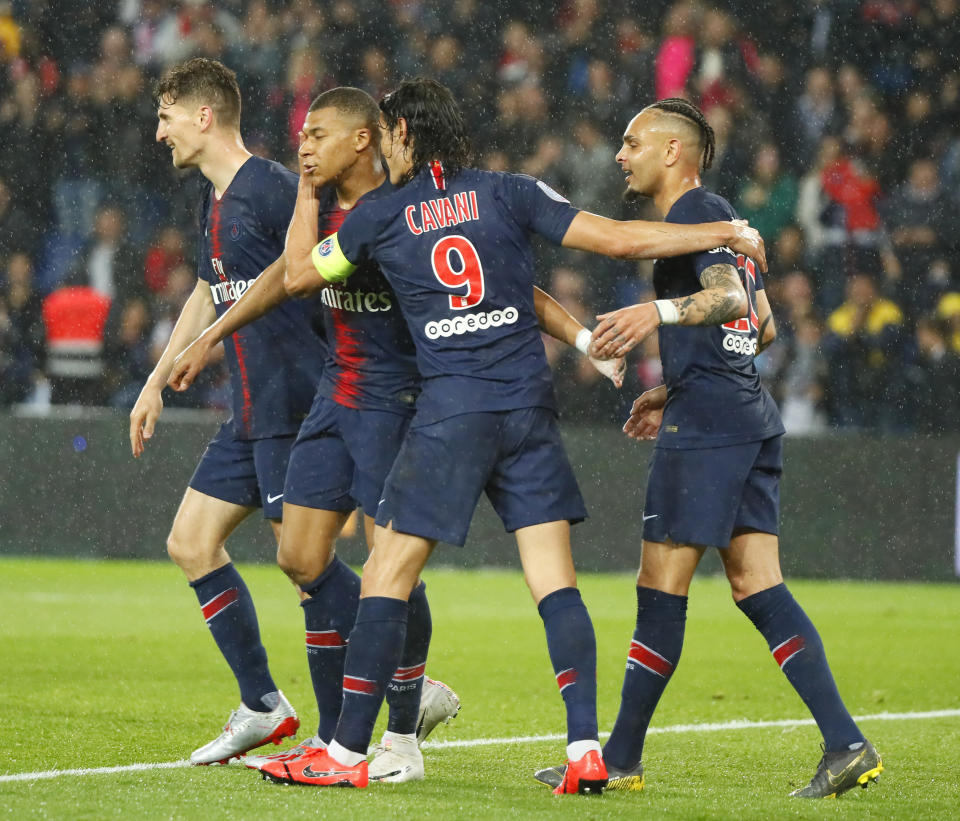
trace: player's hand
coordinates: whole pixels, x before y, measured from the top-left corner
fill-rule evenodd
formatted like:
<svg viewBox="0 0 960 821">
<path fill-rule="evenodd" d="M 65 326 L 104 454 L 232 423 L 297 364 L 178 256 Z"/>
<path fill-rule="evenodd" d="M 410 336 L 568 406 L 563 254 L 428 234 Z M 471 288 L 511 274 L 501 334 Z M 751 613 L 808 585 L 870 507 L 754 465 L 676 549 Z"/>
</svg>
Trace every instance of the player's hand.
<svg viewBox="0 0 960 821">
<path fill-rule="evenodd" d="M 301 172 L 298 185 L 298 195 L 308 201 L 312 198 L 316 197 L 318 193 L 320 185 L 316 183 L 312 174 L 304 171 L 301 163 Z"/>
<path fill-rule="evenodd" d="M 766 258 L 764 241 L 757 230 L 749 226 L 746 220 L 734 220 L 730 222 L 733 227 L 733 236 L 728 246 L 736 253 L 750 257 L 759 267 L 762 273 L 766 273 L 768 269 Z"/>
<path fill-rule="evenodd" d="M 313 157 L 306 157 L 298 153 L 299 187 L 301 194 L 309 198 L 318 196 L 320 189 L 329 181 L 321 175 L 315 160 Z"/>
<path fill-rule="evenodd" d="M 593 331 L 589 352 L 591 356 L 601 359 L 613 359 L 623 357 L 658 327 L 661 321 L 655 305 L 650 302 L 630 306 L 597 316 L 599 323 Z"/>
<path fill-rule="evenodd" d="M 152 437 L 156 422 L 163 409 L 161 390 L 155 387 L 148 382 L 142 390 L 130 414 L 130 422 L 129 435 L 133 458 L 139 458 L 144 451 L 146 440 Z"/>
<path fill-rule="evenodd" d="M 167 382 L 172 389 L 179 392 L 185 391 L 194 381 L 199 374 L 208 364 L 211 346 L 202 334 L 176 357 L 173 368 Z"/>
<path fill-rule="evenodd" d="M 589 360 L 596 370 L 611 381 L 617 389 L 622 388 L 626 367 L 626 363 L 625 358 L 621 357 L 607 359 L 603 359 L 588 355 Z"/>
<path fill-rule="evenodd" d="M 656 438 L 662 421 L 663 410 L 666 400 L 666 386 L 660 386 L 645 392 L 635 400 L 632 406 L 630 415 L 623 427 L 623 431 L 628 437 L 638 440 L 652 440 Z"/>
</svg>

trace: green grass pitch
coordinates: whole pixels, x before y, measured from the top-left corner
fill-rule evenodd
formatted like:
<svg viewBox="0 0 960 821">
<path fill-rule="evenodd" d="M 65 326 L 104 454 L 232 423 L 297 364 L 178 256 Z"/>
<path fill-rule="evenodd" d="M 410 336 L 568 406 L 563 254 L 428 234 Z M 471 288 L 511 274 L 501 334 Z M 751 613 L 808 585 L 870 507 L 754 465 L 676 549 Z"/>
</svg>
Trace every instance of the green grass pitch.
<svg viewBox="0 0 960 821">
<path fill-rule="evenodd" d="M 554 817 L 604 819 L 628 816 L 687 819 L 869 818 L 940 819 L 960 817 L 960 652 L 960 589 L 947 585 L 794 582 L 790 586 L 821 631 L 839 687 L 854 715 L 953 710 L 941 718 L 865 719 L 861 725 L 883 756 L 886 769 L 877 786 L 850 792 L 837 801 L 801 802 L 786 793 L 811 778 L 819 758 L 819 735 L 812 725 L 691 731 L 678 725 L 808 718 L 804 707 L 783 678 L 758 634 L 731 602 L 724 580 L 699 576 L 693 585 L 683 658 L 655 717 L 644 755 L 648 787 L 640 794 L 556 798 L 530 777 L 535 768 L 564 759 L 563 708 L 549 665 L 542 626 L 518 572 L 426 570 L 435 634 L 427 673 L 452 685 L 463 701 L 459 718 L 430 737 L 435 743 L 502 738 L 506 743 L 426 748 L 427 779 L 415 784 L 374 786 L 362 791 L 273 786 L 243 767 L 173 768 L 13 780 L 15 774 L 179 761 L 216 734 L 238 699 L 234 684 L 204 625 L 193 595 L 174 566 L 160 563 L 80 562 L 0 559 L 0 740 L 0 816 L 15 818 L 89 819 L 496 818 Z M 302 715 L 301 738 L 313 730 L 315 712 L 303 651 L 303 624 L 293 591 L 277 568 L 245 565 L 243 572 L 254 595 L 275 678 Z M 579 580 L 598 635 L 600 730 L 608 730 L 615 716 L 635 605 L 632 575 L 585 575 Z M 557 740 L 520 741 L 519 736 L 557 735 Z"/>
</svg>

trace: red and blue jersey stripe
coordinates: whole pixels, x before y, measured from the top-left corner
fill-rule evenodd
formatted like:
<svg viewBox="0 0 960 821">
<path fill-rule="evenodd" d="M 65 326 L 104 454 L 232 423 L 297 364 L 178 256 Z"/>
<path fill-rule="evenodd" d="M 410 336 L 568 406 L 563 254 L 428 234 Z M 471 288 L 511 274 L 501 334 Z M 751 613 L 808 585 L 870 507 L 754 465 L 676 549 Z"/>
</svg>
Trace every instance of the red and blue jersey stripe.
<svg viewBox="0 0 960 821">
<path fill-rule="evenodd" d="M 318 298 L 329 346 L 319 390 L 321 394 L 346 407 L 359 410 L 382 410 L 408 413 L 413 411 L 413 400 L 419 389 L 420 376 L 416 366 L 413 342 L 392 290 L 375 263 L 364 263 L 345 282 L 325 285 Z M 331 186 L 321 191 L 318 235 L 320 239 L 339 231 L 349 211 L 340 208 L 335 189 Z M 367 201 L 393 189 L 388 182 L 365 197 L 353 208 L 362 208 Z"/>
<path fill-rule="evenodd" d="M 312 306 L 300 300 L 290 300 L 225 340 L 226 358 L 231 381 L 231 401 L 235 432 L 240 439 L 261 439 L 295 434 L 310 408 L 319 380 L 326 352 L 325 340 L 314 330 L 311 321 Z M 244 163 L 219 198 L 209 181 L 204 186 L 200 225 L 198 275 L 210 285 L 211 298 L 219 317 L 253 284 L 260 273 L 281 256 L 296 196 L 297 177 L 278 164 L 253 156 Z"/>
</svg>

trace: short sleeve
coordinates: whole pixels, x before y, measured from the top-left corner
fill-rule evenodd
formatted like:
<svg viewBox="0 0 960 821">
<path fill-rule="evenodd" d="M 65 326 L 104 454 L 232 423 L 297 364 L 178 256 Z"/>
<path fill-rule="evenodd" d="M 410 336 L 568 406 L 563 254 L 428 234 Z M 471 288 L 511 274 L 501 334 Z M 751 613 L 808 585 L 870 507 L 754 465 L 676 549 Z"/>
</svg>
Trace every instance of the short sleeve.
<svg viewBox="0 0 960 821">
<path fill-rule="evenodd" d="M 311 251 L 311 261 L 314 267 L 324 280 L 331 282 L 341 282 L 346 279 L 355 271 L 357 266 L 350 262 L 343 253 L 340 246 L 337 233 L 333 233 L 322 240 Z"/>
<path fill-rule="evenodd" d="M 281 166 L 271 168 L 269 184 L 257 191 L 256 201 L 257 205 L 257 217 L 260 223 L 271 236 L 284 240 L 294 211 L 297 195 L 298 177 Z"/>
<path fill-rule="evenodd" d="M 701 190 L 692 191 L 679 200 L 670 210 L 665 221 L 680 224 L 697 224 L 721 221 L 727 221 L 737 218 L 730 204 L 721 198 L 712 196 L 698 196 Z M 711 266 L 721 264 L 727 264 L 737 268 L 737 256 L 728 246 L 720 246 L 709 250 L 693 254 L 695 273 L 699 277 L 702 272 Z"/>
<path fill-rule="evenodd" d="M 506 174 L 502 178 L 501 194 L 508 207 L 520 224 L 530 231 L 538 234 L 557 245 L 561 244 L 562 240 L 574 218 L 580 212 L 570 202 L 546 183 L 526 175 Z"/>
<path fill-rule="evenodd" d="M 377 233 L 372 217 L 372 210 L 369 205 L 362 203 L 347 215 L 337 232 L 337 236 L 340 250 L 345 258 L 356 267 L 364 261 L 372 257 L 374 241 Z"/>
</svg>

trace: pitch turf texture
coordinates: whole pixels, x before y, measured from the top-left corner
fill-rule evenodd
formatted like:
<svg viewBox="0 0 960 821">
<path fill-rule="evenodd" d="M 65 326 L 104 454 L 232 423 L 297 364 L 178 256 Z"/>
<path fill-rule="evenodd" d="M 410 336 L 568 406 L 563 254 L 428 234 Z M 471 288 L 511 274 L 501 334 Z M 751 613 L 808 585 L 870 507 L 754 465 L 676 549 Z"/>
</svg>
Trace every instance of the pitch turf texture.
<svg viewBox="0 0 960 821">
<path fill-rule="evenodd" d="M 642 793 L 556 798 L 531 778 L 534 769 L 564 760 L 564 714 L 547 656 L 541 623 L 518 573 L 435 571 L 425 574 L 435 621 L 428 673 L 453 685 L 464 704 L 459 718 L 434 732 L 425 755 L 427 778 L 420 783 L 372 786 L 364 791 L 276 786 L 240 766 L 197 768 L 182 766 L 13 780 L 10 776 L 70 769 L 181 762 L 193 748 L 215 736 L 239 696 L 203 622 L 193 595 L 172 564 L 30 561 L 0 559 L 0 623 L 2 655 L 0 726 L 4 755 L 0 768 L 0 814 L 16 818 L 160 819 L 423 818 L 620 817 L 773 819 L 778 818 L 955 818 L 960 816 L 960 650 L 957 623 L 960 593 L 956 586 L 794 582 L 791 588 L 819 627 L 845 701 L 856 716 L 946 710 L 941 718 L 864 719 L 861 725 L 883 755 L 886 770 L 877 785 L 848 793 L 838 801 L 802 802 L 786 794 L 812 777 L 819 758 L 817 729 L 803 725 L 704 730 L 679 726 L 806 719 L 805 710 L 776 667 L 759 635 L 731 602 L 722 578 L 698 578 L 693 585 L 683 658 L 659 709 L 644 753 L 648 785 Z M 302 618 L 289 584 L 274 567 L 242 568 L 256 601 L 274 676 L 302 716 L 301 738 L 311 732 L 316 719 L 303 651 Z M 600 730 L 614 720 L 634 609 L 631 575 L 584 575 L 580 583 L 598 634 Z"/>
</svg>

